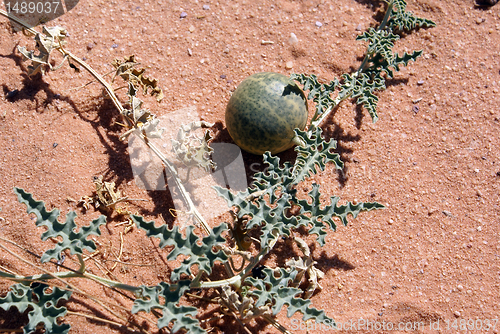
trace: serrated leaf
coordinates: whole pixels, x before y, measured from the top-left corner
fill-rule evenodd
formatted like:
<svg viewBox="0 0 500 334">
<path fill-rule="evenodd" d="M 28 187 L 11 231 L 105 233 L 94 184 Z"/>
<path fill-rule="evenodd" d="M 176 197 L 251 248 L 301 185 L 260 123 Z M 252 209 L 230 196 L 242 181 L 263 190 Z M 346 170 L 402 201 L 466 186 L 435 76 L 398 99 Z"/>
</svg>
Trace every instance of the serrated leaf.
<svg viewBox="0 0 500 334">
<path fill-rule="evenodd" d="M 167 260 L 174 260 L 180 255 L 186 256 L 181 265 L 172 272 L 171 279 L 173 281 L 179 280 L 182 274 L 192 275 L 191 267 L 196 264 L 199 270 L 210 274 L 216 261 L 224 262 L 228 260 L 226 254 L 221 250 L 214 252 L 213 250 L 216 245 L 225 242 L 225 238 L 220 235 L 227 230 L 227 224 L 225 223 L 213 228 L 210 235 L 202 238 L 194 233 L 194 226 L 190 225 L 185 230 L 185 237 L 179 230 L 178 226 L 174 226 L 171 230 L 165 225 L 156 228 L 154 221 L 146 222 L 142 216 L 131 215 L 131 218 L 138 227 L 146 231 L 147 236 L 152 237 L 160 238 L 160 248 L 167 246 L 174 246 L 167 256 Z"/>
<path fill-rule="evenodd" d="M 325 312 L 310 306 L 311 300 L 305 300 L 296 296 L 302 292 L 302 290 L 288 286 L 294 279 L 298 271 L 294 270 L 288 271 L 282 268 L 274 270 L 264 267 L 263 272 L 266 276 L 262 279 L 258 279 L 251 277 L 245 278 L 245 283 L 250 285 L 255 288 L 251 290 L 246 295 L 256 297 L 255 307 L 258 307 L 266 305 L 270 306 L 274 316 L 280 312 L 284 305 L 288 305 L 287 318 L 300 311 L 303 315 L 303 320 L 314 319 L 318 323 L 330 324 L 335 327 L 335 321 L 327 316 Z"/>
<path fill-rule="evenodd" d="M 406 11 L 407 3 L 403 0 L 393 0 L 393 4 L 392 11 L 390 14 L 390 18 L 387 23 L 387 26 L 394 30 L 402 31 L 403 30 L 410 31 L 417 28 L 424 27 L 434 27 L 435 23 L 431 20 L 414 16 L 413 13 Z"/>
<path fill-rule="evenodd" d="M 162 90 L 158 85 L 158 80 L 150 78 L 145 75 L 146 68 L 136 68 L 136 66 L 140 64 L 135 60 L 135 55 L 131 55 L 122 59 L 124 60 L 116 59 L 112 62 L 112 66 L 115 67 L 115 73 L 113 79 L 117 76 L 119 76 L 127 82 L 132 85 L 137 89 L 142 88 L 144 96 L 150 91 L 150 96 L 155 96 L 159 103 L 163 98 L 163 94 Z"/>
<path fill-rule="evenodd" d="M 29 308 L 31 309 L 28 314 L 29 323 L 23 327 L 23 332 L 26 334 L 35 332 L 41 323 L 45 329 L 46 333 L 57 334 L 64 334 L 69 333 L 70 325 L 66 324 L 58 324 L 58 318 L 63 317 L 68 310 L 64 307 L 56 307 L 61 300 L 69 300 L 72 291 L 63 290 L 57 287 L 50 287 L 51 292 L 45 292 L 49 286 L 45 284 L 39 284 L 34 288 L 21 284 L 16 284 L 10 287 L 10 290 L 4 298 L 0 298 L 0 307 L 6 311 L 13 307 L 17 308 L 21 314 Z"/>
<path fill-rule="evenodd" d="M 342 76 L 344 81 L 341 87 L 341 92 L 339 93 L 341 96 L 348 95 L 353 98 L 357 99 L 356 104 L 362 104 L 367 109 L 374 123 L 378 120 L 376 109 L 378 98 L 373 91 L 385 89 L 385 80 L 380 75 L 370 76 L 363 72 L 356 75 L 345 74 Z"/>
<path fill-rule="evenodd" d="M 57 208 L 48 212 L 43 201 L 36 201 L 31 194 L 20 188 L 14 188 L 14 192 L 17 194 L 19 202 L 26 205 L 28 213 L 33 213 L 37 216 L 36 226 L 43 226 L 48 227 L 46 231 L 42 233 L 41 237 L 44 241 L 50 238 L 54 238 L 61 237 L 63 240 L 57 243 L 54 248 L 45 252 L 41 258 L 41 262 L 44 263 L 53 259 L 61 260 L 61 254 L 64 250 L 69 249 L 71 254 L 83 254 L 83 249 L 93 253 L 96 249 L 96 246 L 93 240 L 86 239 L 92 235 L 100 235 L 99 227 L 106 223 L 106 217 L 101 215 L 99 218 L 93 220 L 90 225 L 80 228 L 78 232 L 75 231 L 77 227 L 74 220 L 77 216 L 75 212 L 71 211 L 67 214 L 65 223 L 59 223 L 57 219 L 60 212 Z"/>
<path fill-rule="evenodd" d="M 203 121 L 197 121 L 181 126 L 179 129 L 176 140 L 172 139 L 172 148 L 176 156 L 185 166 L 190 168 L 197 167 L 204 169 L 207 173 L 213 171 L 216 167 L 215 163 L 211 158 L 211 154 L 213 153 L 213 149 L 208 145 L 212 138 L 209 130 L 206 130 L 202 137 L 196 135 L 196 130 L 203 128 L 208 128 L 213 126 L 213 124 Z"/>
<path fill-rule="evenodd" d="M 339 197 L 330 197 L 330 205 L 326 205 L 321 209 L 319 186 L 318 184 L 312 184 L 312 189 L 308 195 L 312 200 L 311 204 L 306 200 L 298 200 L 298 203 L 301 207 L 300 225 L 312 226 L 309 230 L 309 234 L 314 234 L 318 235 L 318 242 L 322 247 L 325 243 L 326 231 L 326 223 L 334 232 L 336 229 L 336 225 L 332 217 L 338 217 L 345 226 L 349 223 L 347 218 L 350 213 L 354 219 L 362 211 L 367 211 L 384 208 L 384 206 L 376 202 L 361 202 L 357 204 L 353 204 L 349 201 L 347 204 L 338 206 Z M 305 212 L 309 215 L 304 215 Z"/>
<path fill-rule="evenodd" d="M 324 170 L 327 162 L 333 162 L 337 169 L 343 169 L 343 164 L 339 154 L 332 152 L 336 147 L 337 142 L 332 139 L 325 141 L 322 136 L 322 130 L 318 126 L 306 132 L 295 128 L 296 135 L 304 142 L 304 146 L 296 146 L 294 150 L 298 153 L 294 168 L 294 183 L 302 182 L 305 178 Z"/>
<path fill-rule="evenodd" d="M 35 36 L 36 47 L 39 53 L 36 56 L 34 51 L 29 51 L 24 47 L 18 46 L 18 51 L 27 59 L 31 61 L 31 63 L 28 67 L 28 75 L 32 76 L 38 73 L 45 74 L 47 68 L 52 69 L 52 67 L 49 61 L 50 53 L 65 43 L 63 41 L 67 34 L 65 28 L 59 27 L 48 28 L 44 26 L 43 29 L 43 33 L 37 33 Z"/>
<path fill-rule="evenodd" d="M 287 218 L 285 214 L 288 209 L 291 208 L 291 201 L 294 197 L 296 190 L 292 187 L 296 182 L 292 174 L 292 169 L 290 163 L 285 163 L 284 167 L 280 167 L 279 162 L 280 158 L 271 156 L 269 152 L 264 153 L 264 161 L 268 166 L 264 172 L 259 172 L 254 175 L 254 180 L 249 188 L 244 191 L 234 194 L 227 189 L 218 186 L 214 187 L 218 195 L 225 198 L 229 207 L 236 207 L 238 218 L 248 220 L 245 228 L 249 229 L 261 227 L 261 241 L 262 245 L 267 245 L 272 241 L 282 236 L 286 236 L 290 235 L 290 227 L 293 227 L 294 218 Z M 270 206 L 263 195 L 268 195 Z M 255 198 L 253 194 L 258 194 Z"/>
<path fill-rule="evenodd" d="M 139 296 L 134 302 L 132 309 L 132 313 L 145 312 L 149 313 L 153 310 L 160 310 L 162 313 L 162 317 L 158 319 L 158 328 L 168 327 L 171 322 L 173 325 L 170 332 L 175 333 L 181 330 L 185 330 L 189 333 L 200 334 L 207 333 L 200 326 L 199 322 L 196 318 L 197 310 L 195 307 L 179 305 L 180 298 L 183 296 L 184 292 L 190 288 L 191 280 L 182 280 L 173 285 L 163 282 L 156 286 L 150 287 L 142 285 L 140 288 Z M 160 296 L 165 300 L 164 304 L 160 304 Z"/>
<path fill-rule="evenodd" d="M 270 152 L 265 152 L 263 156 L 263 162 L 266 166 L 263 172 L 256 172 L 253 177 L 254 179 L 250 186 L 251 192 L 258 191 L 265 191 L 265 194 L 269 195 L 271 203 L 277 199 L 277 191 L 280 190 L 289 189 L 291 185 L 295 184 L 298 182 L 292 173 L 293 166 L 288 162 L 284 163 L 283 167 L 280 166 L 280 157 L 272 156 Z"/>
<path fill-rule="evenodd" d="M 370 42 L 367 51 L 368 54 L 379 54 L 385 59 L 389 60 L 393 58 L 393 54 L 392 49 L 394 46 L 394 42 L 400 38 L 399 36 L 392 33 L 392 31 L 384 30 L 378 30 L 371 28 L 362 34 L 357 36 L 356 40 L 364 40 Z"/>
<path fill-rule="evenodd" d="M 332 99 L 331 95 L 339 84 L 338 80 L 336 78 L 328 84 L 322 84 L 317 81 L 317 76 L 313 74 L 309 75 L 301 74 L 292 74 L 291 79 L 297 81 L 302 84 L 304 91 L 309 91 L 308 100 L 312 100 L 315 102 L 316 110 L 316 115 L 320 115 L 325 112 L 330 108 L 332 108 L 335 104 L 334 100 Z"/>
<path fill-rule="evenodd" d="M 402 57 L 398 54 L 394 55 L 390 61 L 386 59 L 382 59 L 379 57 L 372 59 L 373 65 L 365 70 L 366 74 L 374 79 L 378 75 L 379 77 L 381 72 L 385 72 L 389 78 L 393 78 L 394 74 L 392 68 L 399 72 L 399 66 L 402 65 L 407 66 L 410 61 L 414 61 L 423 54 L 423 50 L 418 50 L 420 51 L 415 51 L 410 54 L 405 52 Z"/>
</svg>

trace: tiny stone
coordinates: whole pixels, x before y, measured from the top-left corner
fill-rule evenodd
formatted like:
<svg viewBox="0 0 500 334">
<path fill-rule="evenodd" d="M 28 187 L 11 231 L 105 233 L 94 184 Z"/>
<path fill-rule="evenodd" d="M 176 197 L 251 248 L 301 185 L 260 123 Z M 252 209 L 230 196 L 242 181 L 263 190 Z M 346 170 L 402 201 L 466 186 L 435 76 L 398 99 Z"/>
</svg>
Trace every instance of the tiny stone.
<svg viewBox="0 0 500 334">
<path fill-rule="evenodd" d="M 95 45 L 93 44 L 95 43 L 91 43 L 87 44 L 87 49 L 88 51 L 92 50 Z"/>
<path fill-rule="evenodd" d="M 288 69 L 292 69 L 293 67 L 293 63 L 292 61 L 288 61 L 287 63 L 286 61 L 285 68 Z"/>
<path fill-rule="evenodd" d="M 457 318 L 461 316 L 459 315 L 461 315 L 459 311 L 454 311 L 454 313 L 453 313 L 456 318 L 457 316 Z"/>
<path fill-rule="evenodd" d="M 118 48 L 119 45 L 115 43 L 110 47 L 114 49 Z"/>
<path fill-rule="evenodd" d="M 186 18 L 187 17 L 187 13 L 185 12 L 181 12 L 180 16 L 181 20 L 182 18 Z"/>
<path fill-rule="evenodd" d="M 221 79 L 226 79 L 227 76 L 223 74 L 221 75 L 220 76 Z"/>
<path fill-rule="evenodd" d="M 451 217 L 452 217 L 452 213 L 448 211 L 445 210 L 441 212 L 446 216 Z"/>
<path fill-rule="evenodd" d="M 192 56 L 192 51 L 189 47 L 187 50 L 188 55 L 191 56 Z"/>
<path fill-rule="evenodd" d="M 12 91 L 10 91 L 6 94 L 6 98 L 9 99 L 11 99 L 15 97 L 19 92 L 20 91 L 16 89 Z"/>
<path fill-rule="evenodd" d="M 203 10 L 210 10 L 210 6 L 208 5 L 203 5 Z"/>
<path fill-rule="evenodd" d="M 478 226 L 477 229 L 478 232 L 481 232 L 482 230 L 482 226 Z"/>
<path fill-rule="evenodd" d="M 412 110 L 415 114 L 419 112 L 419 107 L 415 105 L 412 107 Z"/>
<path fill-rule="evenodd" d="M 463 286 L 462 285 L 458 285 L 457 288 L 457 290 L 462 291 L 463 290 Z"/>
<path fill-rule="evenodd" d="M 358 24 L 358 25 L 355 30 L 358 31 L 362 31 L 363 29 L 363 25 L 362 24 Z"/>
<path fill-rule="evenodd" d="M 58 145 L 58 143 L 53 143 L 52 147 L 53 145 L 53 148 L 56 148 Z"/>
<path fill-rule="evenodd" d="M 298 43 L 298 39 L 296 35 L 293 33 L 290 34 L 289 43 L 293 45 L 294 44 Z"/>
<path fill-rule="evenodd" d="M 423 85 L 424 84 L 424 80 L 420 80 L 416 83 L 419 85 Z"/>
<path fill-rule="evenodd" d="M 477 18 L 476 21 L 477 24 L 480 24 L 486 21 L 485 20 L 484 18 Z"/>
<path fill-rule="evenodd" d="M 189 28 L 189 30 L 192 34 L 195 30 L 195 28 L 192 24 Z"/>
<path fill-rule="evenodd" d="M 227 54 L 230 52 L 229 48 L 226 47 L 223 51 L 226 55 Z"/>
<path fill-rule="evenodd" d="M 316 21 L 315 25 L 317 26 L 315 27 L 322 27 L 323 24 L 321 22 L 317 21 Z"/>
</svg>

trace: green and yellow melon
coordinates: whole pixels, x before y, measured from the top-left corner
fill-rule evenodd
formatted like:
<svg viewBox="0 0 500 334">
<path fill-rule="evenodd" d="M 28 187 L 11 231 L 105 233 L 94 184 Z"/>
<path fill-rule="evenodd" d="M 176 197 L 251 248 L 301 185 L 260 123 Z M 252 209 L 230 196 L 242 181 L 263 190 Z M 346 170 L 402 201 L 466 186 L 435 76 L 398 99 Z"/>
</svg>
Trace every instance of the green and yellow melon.
<svg viewBox="0 0 500 334">
<path fill-rule="evenodd" d="M 295 144 L 294 140 L 295 134 L 293 130 L 297 128 L 304 130 L 307 122 L 308 108 L 307 100 L 302 90 L 289 77 L 282 74 L 270 72 L 264 72 L 251 75 L 242 81 L 232 95 L 228 103 L 225 116 L 226 126 L 231 137 L 238 146 L 249 153 L 260 155 L 267 151 L 276 154 L 291 148 Z"/>
</svg>

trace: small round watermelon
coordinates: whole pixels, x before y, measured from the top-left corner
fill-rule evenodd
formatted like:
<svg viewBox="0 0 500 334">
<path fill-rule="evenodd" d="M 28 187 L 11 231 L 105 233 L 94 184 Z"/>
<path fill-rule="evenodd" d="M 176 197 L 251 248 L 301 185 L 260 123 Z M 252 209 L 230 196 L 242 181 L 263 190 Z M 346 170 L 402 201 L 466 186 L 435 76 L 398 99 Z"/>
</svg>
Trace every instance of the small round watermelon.
<svg viewBox="0 0 500 334">
<path fill-rule="evenodd" d="M 252 75 L 243 80 L 232 95 L 228 103 L 225 116 L 226 126 L 231 137 L 238 146 L 249 153 L 260 155 L 267 151 L 277 154 L 294 146 L 295 128 L 304 129 L 307 123 L 308 111 L 307 100 L 302 90 L 289 77 L 282 74 L 270 72 L 260 72 Z"/>
</svg>

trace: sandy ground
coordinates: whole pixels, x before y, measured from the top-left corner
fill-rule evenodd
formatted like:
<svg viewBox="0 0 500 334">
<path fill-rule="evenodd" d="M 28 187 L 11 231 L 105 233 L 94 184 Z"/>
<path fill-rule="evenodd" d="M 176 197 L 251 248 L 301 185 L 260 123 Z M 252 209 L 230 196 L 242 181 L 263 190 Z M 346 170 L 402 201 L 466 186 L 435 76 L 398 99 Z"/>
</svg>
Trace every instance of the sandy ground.
<svg viewBox="0 0 500 334">
<path fill-rule="evenodd" d="M 324 127 L 325 133 L 338 141 L 338 150 L 346 164 L 343 172 L 330 168 L 306 182 L 300 192 L 305 194 L 310 182 L 321 183 L 325 203 L 331 195 L 346 201 L 378 201 L 387 209 L 365 213 L 328 236 L 326 246 L 312 250 L 319 268 L 325 272 L 323 291 L 312 296 L 313 306 L 325 310 L 347 332 L 403 332 L 375 326 L 405 324 L 407 331 L 422 333 L 477 332 L 500 317 L 500 138 L 500 69 L 499 60 L 500 6 L 479 9 L 469 0 L 408 0 L 408 9 L 419 16 L 432 19 L 438 26 L 406 35 L 395 45 L 398 52 L 423 49 L 425 55 L 387 81 L 387 90 L 379 93 L 379 121 L 374 125 L 366 111 L 345 101 Z M 181 108 L 196 107 L 197 118 L 215 123 L 221 141 L 231 141 L 223 126 L 226 103 L 239 82 L 254 72 L 315 73 L 326 82 L 358 67 L 366 46 L 354 37 L 377 23 L 381 1 L 350 0 L 280 1 L 112 1 L 82 0 L 73 10 L 49 23 L 66 26 L 70 34 L 67 47 L 102 75 L 112 70 L 111 61 L 134 53 L 151 76 L 157 78 L 166 95 L 159 105 L 151 98 L 144 98 L 147 107 L 159 116 L 178 115 Z M 78 74 L 66 66 L 45 76 L 29 78 L 17 45 L 33 48 L 32 39 L 11 31 L 8 21 L 0 18 L 0 218 L 0 234 L 39 255 L 51 246 L 39 239 L 41 231 L 12 193 L 13 186 L 24 188 L 52 208 L 60 208 L 62 215 L 76 209 L 80 226 L 100 215 L 93 208 L 86 210 L 67 200 L 93 194 L 92 176 L 101 175 L 129 197 L 149 200 L 127 204 L 128 209 L 160 222 L 176 223 L 168 211 L 172 202 L 167 192 L 141 190 L 134 182 L 126 143 L 118 141 L 122 131 L 119 115 L 96 83 L 85 73 Z M 166 252 L 136 229 L 125 234 L 119 217 L 113 216 L 99 238 L 100 260 L 114 259 L 122 246 L 122 261 L 152 265 L 145 267 L 105 262 L 115 277 L 127 283 L 153 285 L 167 278 L 175 264 L 165 262 Z M 118 333 L 121 328 L 69 314 L 65 321 L 72 325 L 71 333 Z M 78 296 L 67 308 L 119 322 L 116 317 Z M 97 285 L 75 280 L 76 286 L 130 308 L 130 301 Z M 38 271 L 1 250 L 0 265 L 25 275 Z M 14 312 L 0 312 L 0 328 L 17 328 L 24 319 Z M 227 333 L 245 333 L 235 321 L 211 323 Z M 305 330 L 282 314 L 277 319 L 288 328 L 304 334 Z M 251 332 L 273 333 L 277 331 L 270 326 L 252 324 Z M 243 153 L 247 171 L 262 159 Z M 329 333 L 329 328 L 315 328 L 310 333 Z M 288 39 L 293 32 L 299 41 L 292 45 Z M 14 248 L 28 259 L 38 261 L 35 257 Z M 229 217 L 225 216 L 209 221 L 214 225 Z M 76 258 L 67 258 L 68 265 L 76 265 Z M 200 314 L 204 320 L 219 313 Z M 2 292 L 11 284 L 1 280 Z M 95 274 L 108 275 L 94 267 Z M 499 333 L 499 325 L 488 332 Z"/>
</svg>

